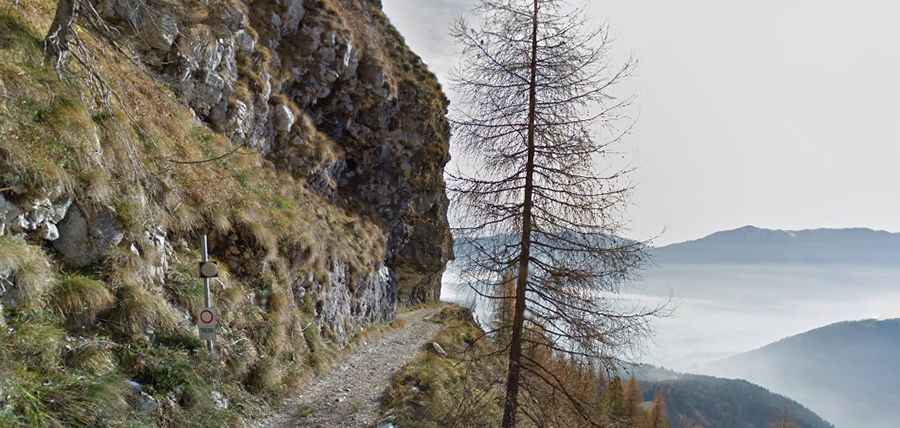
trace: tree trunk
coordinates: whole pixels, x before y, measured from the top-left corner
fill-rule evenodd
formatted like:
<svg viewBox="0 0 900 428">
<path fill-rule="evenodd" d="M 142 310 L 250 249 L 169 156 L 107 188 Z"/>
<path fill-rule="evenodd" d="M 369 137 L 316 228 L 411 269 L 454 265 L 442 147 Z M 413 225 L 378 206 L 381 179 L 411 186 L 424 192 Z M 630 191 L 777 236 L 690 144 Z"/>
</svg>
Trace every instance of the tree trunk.
<svg viewBox="0 0 900 428">
<path fill-rule="evenodd" d="M 44 42 L 45 57 L 52 63 L 57 72 L 61 72 L 64 66 L 68 56 L 70 44 L 74 38 L 74 27 L 79 12 L 80 0 L 58 0 L 55 17 Z"/>
<path fill-rule="evenodd" d="M 521 367 L 522 341 L 526 303 L 526 292 L 529 273 L 531 232 L 532 226 L 533 184 L 535 149 L 536 120 L 538 24 L 539 0 L 534 0 L 531 44 L 528 123 L 527 145 L 528 155 L 526 170 L 522 219 L 521 247 L 514 314 L 504 411 L 502 426 L 506 428 L 514 428 L 516 424 Z"/>
</svg>

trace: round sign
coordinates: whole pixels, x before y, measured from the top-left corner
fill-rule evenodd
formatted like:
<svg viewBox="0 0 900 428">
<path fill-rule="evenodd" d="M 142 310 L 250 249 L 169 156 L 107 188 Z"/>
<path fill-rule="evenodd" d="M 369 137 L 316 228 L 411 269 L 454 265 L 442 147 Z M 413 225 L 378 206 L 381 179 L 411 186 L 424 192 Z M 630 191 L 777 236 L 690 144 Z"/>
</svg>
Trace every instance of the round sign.
<svg viewBox="0 0 900 428">
<path fill-rule="evenodd" d="M 199 313 L 198 320 L 198 324 L 202 326 L 208 326 L 215 325 L 217 321 L 215 313 L 210 309 L 204 309 Z"/>
</svg>

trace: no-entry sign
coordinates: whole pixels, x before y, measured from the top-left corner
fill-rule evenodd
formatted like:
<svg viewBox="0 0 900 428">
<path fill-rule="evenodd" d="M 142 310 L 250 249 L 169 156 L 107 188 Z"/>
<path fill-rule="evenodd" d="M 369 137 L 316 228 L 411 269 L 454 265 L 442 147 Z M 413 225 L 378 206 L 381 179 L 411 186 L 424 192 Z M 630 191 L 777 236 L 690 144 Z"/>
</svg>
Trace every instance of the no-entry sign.
<svg viewBox="0 0 900 428">
<path fill-rule="evenodd" d="M 198 324 L 199 334 L 202 339 L 213 340 L 215 339 L 215 334 L 218 321 L 218 317 L 212 308 L 204 308 L 198 315 L 197 326 Z"/>
</svg>

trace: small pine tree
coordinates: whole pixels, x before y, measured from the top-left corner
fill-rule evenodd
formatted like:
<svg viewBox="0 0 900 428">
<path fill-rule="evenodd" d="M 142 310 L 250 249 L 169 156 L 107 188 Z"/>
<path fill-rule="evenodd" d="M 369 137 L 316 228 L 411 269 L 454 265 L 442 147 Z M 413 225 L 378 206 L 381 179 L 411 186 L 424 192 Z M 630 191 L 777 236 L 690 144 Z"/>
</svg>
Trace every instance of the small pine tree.
<svg viewBox="0 0 900 428">
<path fill-rule="evenodd" d="M 667 418 L 667 411 L 664 397 L 661 392 L 657 392 L 654 398 L 653 405 L 649 413 L 647 426 L 650 428 L 671 428 Z"/>
<path fill-rule="evenodd" d="M 610 382 L 608 387 L 603 393 L 600 406 L 603 414 L 608 421 L 616 423 L 624 420 L 626 416 L 625 401 L 625 397 L 622 381 L 617 375 Z"/>
<path fill-rule="evenodd" d="M 644 412 L 642 408 L 643 396 L 639 385 L 635 378 L 632 376 L 624 387 L 624 404 L 625 418 L 631 427 L 642 427 L 644 424 Z"/>
<path fill-rule="evenodd" d="M 799 428 L 797 424 L 793 422 L 789 416 L 789 413 L 787 409 L 785 409 L 780 417 L 775 422 L 771 424 L 771 428 Z"/>
<path fill-rule="evenodd" d="M 511 332 L 510 327 L 513 322 L 515 308 L 516 286 L 516 275 L 514 271 L 509 271 L 504 274 L 500 289 L 503 299 L 492 300 L 493 310 L 493 323 L 492 328 L 495 332 L 495 339 L 498 344 L 503 347 L 507 347 L 511 339 Z"/>
</svg>

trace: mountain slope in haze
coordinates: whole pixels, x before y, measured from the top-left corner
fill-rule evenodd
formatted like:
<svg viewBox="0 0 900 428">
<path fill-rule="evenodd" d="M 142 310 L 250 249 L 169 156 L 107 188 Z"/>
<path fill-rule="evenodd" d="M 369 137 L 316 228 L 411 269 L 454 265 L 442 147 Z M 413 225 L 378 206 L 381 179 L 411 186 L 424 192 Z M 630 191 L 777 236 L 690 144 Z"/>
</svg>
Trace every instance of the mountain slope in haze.
<svg viewBox="0 0 900 428">
<path fill-rule="evenodd" d="M 900 417 L 900 318 L 882 321 L 870 320 L 837 323 L 784 339 L 759 349 L 716 362 L 702 371 L 712 375 L 745 379 L 796 399 L 841 427 L 896 428 Z"/>
<path fill-rule="evenodd" d="M 739 229 L 717 232 L 700 239 L 660 247 L 653 250 L 656 261 L 661 264 L 670 263 L 800 263 L 825 264 L 900 264 L 900 234 L 862 228 L 844 229 L 820 229 L 793 231 L 775 230 L 746 226 Z"/>
<path fill-rule="evenodd" d="M 669 420 L 673 428 L 718 427 L 741 428 L 768 428 L 785 417 L 799 428 L 829 428 L 834 427 L 818 415 L 795 401 L 743 380 L 725 379 L 707 376 L 684 374 L 663 380 L 649 381 L 641 381 L 644 391 L 644 399 L 648 401 L 653 399 L 657 393 L 662 393 L 666 401 Z"/>
</svg>

